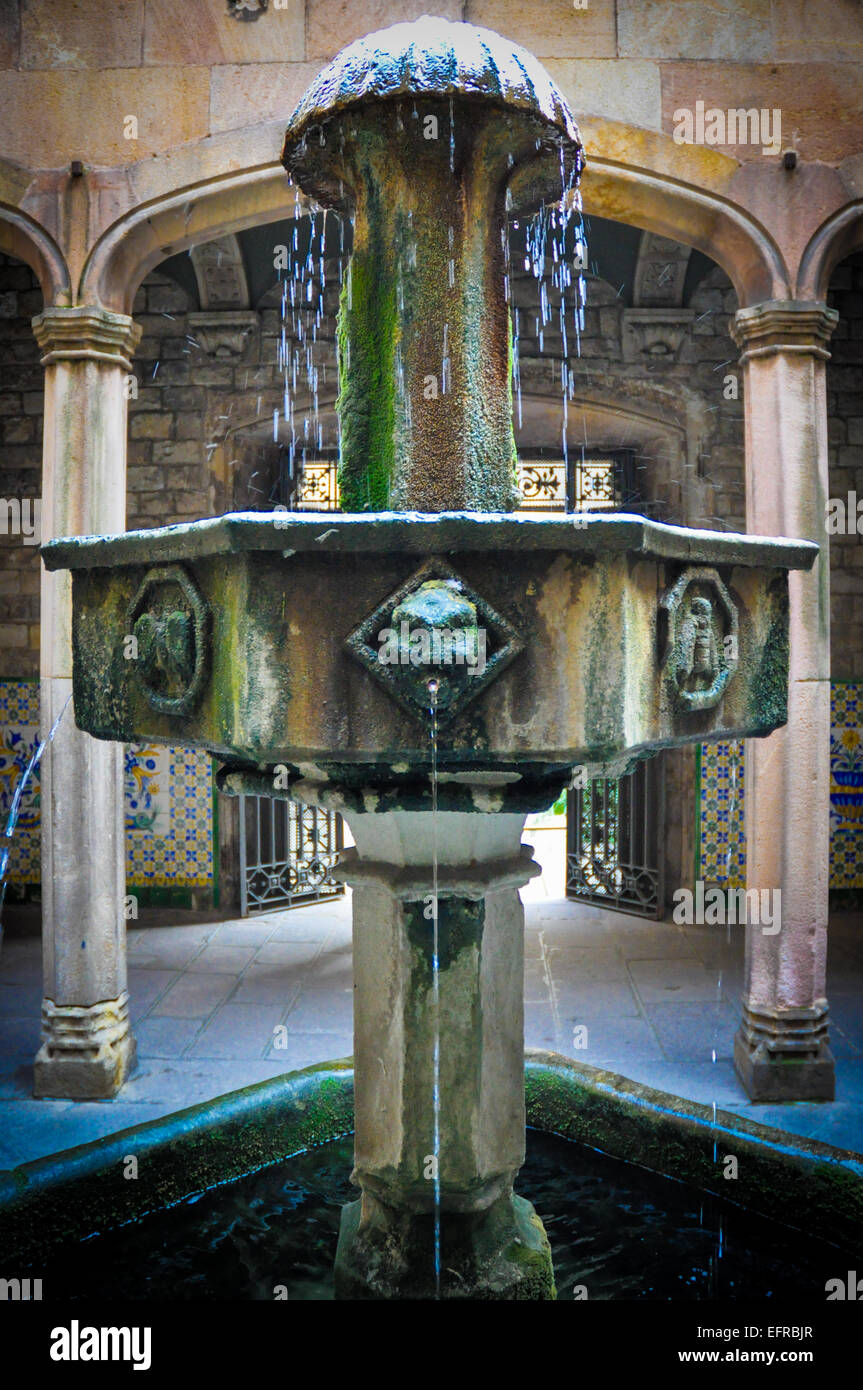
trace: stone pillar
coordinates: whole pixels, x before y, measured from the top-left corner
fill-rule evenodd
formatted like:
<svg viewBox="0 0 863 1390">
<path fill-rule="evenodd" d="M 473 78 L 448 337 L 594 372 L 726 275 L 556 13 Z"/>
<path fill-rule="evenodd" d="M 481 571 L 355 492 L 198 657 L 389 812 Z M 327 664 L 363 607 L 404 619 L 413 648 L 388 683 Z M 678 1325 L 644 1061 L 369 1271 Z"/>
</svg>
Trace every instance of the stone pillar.
<svg viewBox="0 0 863 1390">
<path fill-rule="evenodd" d="M 42 1043 L 35 1060 L 35 1096 L 81 1099 L 108 1098 L 118 1093 L 134 1061 L 135 1045 L 129 1030 L 124 905 L 123 746 L 96 740 L 76 728 L 71 704 L 43 758 L 41 777 L 43 939 Z M 46 309 L 33 323 L 45 370 L 42 523 L 42 541 L 64 535 L 119 532 L 125 528 L 127 379 L 140 330 L 129 316 L 90 306 Z M 43 572 L 41 587 L 41 726 L 44 734 L 50 729 L 72 691 L 71 574 Z"/>
<path fill-rule="evenodd" d="M 781 891 L 781 929 L 773 935 L 758 925 L 747 925 L 744 1016 L 735 1043 L 735 1068 L 753 1100 L 828 1100 L 834 1097 L 834 1064 L 828 1045 L 825 985 L 829 874 L 830 568 L 826 518 L 828 487 L 825 363 L 830 356 L 826 346 L 838 317 L 822 303 L 771 301 L 739 310 L 732 327 L 744 370 L 747 530 L 817 541 L 822 549 L 812 571 L 789 573 L 790 625 L 788 724 L 765 739 L 748 742 L 746 768 L 747 887 Z"/>
<path fill-rule="evenodd" d="M 339 1298 L 435 1298 L 435 1210 L 439 1211 L 440 1297 L 537 1299 L 555 1297 L 550 1251 L 543 1227 L 528 1201 L 513 1195 L 513 1181 L 524 1160 L 523 911 L 517 888 L 541 870 L 521 841 L 523 814 L 393 812 L 348 815 L 358 849 L 344 853 L 336 873 L 354 887 L 355 1075 L 355 1179 L 363 1197 L 344 1209 L 336 1267 L 336 1291 Z M 438 989 L 433 974 L 435 843 L 437 847 Z"/>
</svg>

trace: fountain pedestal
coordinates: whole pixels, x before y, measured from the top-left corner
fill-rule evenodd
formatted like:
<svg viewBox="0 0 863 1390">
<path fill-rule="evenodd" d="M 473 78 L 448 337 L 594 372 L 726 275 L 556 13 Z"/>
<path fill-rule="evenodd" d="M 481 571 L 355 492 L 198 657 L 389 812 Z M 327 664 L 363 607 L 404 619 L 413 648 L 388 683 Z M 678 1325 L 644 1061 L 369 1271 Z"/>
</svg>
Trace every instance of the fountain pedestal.
<svg viewBox="0 0 863 1390">
<path fill-rule="evenodd" d="M 523 910 L 517 889 L 540 871 L 529 847 L 520 845 L 524 815 L 395 811 L 348 816 L 358 848 L 343 855 L 337 875 L 353 886 L 355 1018 L 356 1133 L 354 1178 L 363 1196 L 344 1210 L 336 1267 L 338 1298 L 432 1297 L 436 1296 L 435 1208 L 441 1216 L 440 1292 L 444 1297 L 554 1298 L 549 1242 L 531 1204 L 513 1194 L 513 1181 L 524 1160 L 525 1128 L 523 1074 Z M 437 990 L 434 963 L 436 909 L 438 954 Z"/>
</svg>

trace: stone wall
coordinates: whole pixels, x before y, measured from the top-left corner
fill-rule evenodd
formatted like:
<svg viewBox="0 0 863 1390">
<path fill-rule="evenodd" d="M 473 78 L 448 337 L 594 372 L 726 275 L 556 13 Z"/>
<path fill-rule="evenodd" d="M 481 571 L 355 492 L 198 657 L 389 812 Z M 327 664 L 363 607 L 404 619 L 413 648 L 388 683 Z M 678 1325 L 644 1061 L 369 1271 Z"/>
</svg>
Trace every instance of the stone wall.
<svg viewBox="0 0 863 1390">
<path fill-rule="evenodd" d="M 830 472 L 829 481 L 830 498 L 847 500 L 849 492 L 855 492 L 863 503 L 863 253 L 858 252 L 838 266 L 832 275 L 829 302 L 841 315 L 830 346 L 831 358 L 827 366 L 827 394 Z M 863 678 L 863 535 L 856 533 L 831 536 L 831 670 L 834 679 L 847 680 Z M 858 523 L 863 528 L 863 515 Z"/>
<path fill-rule="evenodd" d="M 134 316 L 142 328 L 142 338 L 132 363 L 139 394 L 130 399 L 127 465 L 127 525 L 130 530 L 196 519 L 212 513 L 211 488 L 204 440 L 208 385 L 189 365 L 193 350 L 188 341 L 187 315 L 189 306 L 185 292 L 165 275 L 155 270 L 144 282 L 135 296 Z"/>
<path fill-rule="evenodd" d="M 307 0 L 275 0 L 250 23 L 231 18 L 226 0 L 125 0 L 117 6 L 98 0 L 7 0 L 0 9 L 0 65 L 6 69 L 0 112 L 0 144 L 6 157 L 30 168 L 59 169 L 80 158 L 93 166 L 122 167 L 183 145 L 287 114 L 325 61 L 352 40 L 377 28 L 426 13 L 483 24 L 523 44 L 544 61 L 574 108 L 671 134 L 676 110 L 702 100 L 721 108 L 756 105 L 782 108 L 784 128 L 806 158 L 839 159 L 863 147 L 863 89 L 854 70 L 863 40 L 863 9 L 853 0 L 781 0 L 716 0 L 709 8 L 695 0 L 594 0 L 578 9 L 570 0 Z M 736 144 L 728 147 L 743 161 L 761 158 L 760 145 Z M 138 121 L 133 139 L 125 120 L 130 114 Z"/>
<path fill-rule="evenodd" d="M 742 380 L 737 366 L 738 352 L 729 335 L 728 324 L 737 307 L 736 295 L 723 271 L 715 266 L 699 284 L 686 308 L 692 320 L 678 336 L 675 329 L 659 333 L 668 352 L 652 354 L 639 312 L 623 304 L 612 285 L 591 278 L 579 356 L 569 359 L 574 381 L 574 399 L 567 407 L 570 452 L 578 459 L 582 440 L 589 448 L 632 448 L 636 455 L 634 507 L 645 502 L 653 515 L 670 522 L 719 529 L 743 529 L 745 520 Z M 516 433 L 520 451 L 527 452 L 536 444 L 560 448 L 563 413 L 560 378 L 561 334 L 556 326 L 557 298 L 550 293 L 555 315 L 543 331 L 543 355 L 539 357 L 536 324 L 537 283 L 522 275 L 515 279 L 514 302 L 520 306 L 519 332 L 524 426 Z M 531 395 L 542 398 L 542 408 L 525 409 Z M 727 389 L 738 394 L 727 400 L 722 389 L 729 376 L 736 379 Z"/>
<path fill-rule="evenodd" d="M 277 503 L 278 443 L 274 442 L 273 415 L 279 410 L 279 440 L 287 440 L 284 418 L 284 378 L 277 362 L 281 323 L 278 286 L 259 302 L 253 331 L 209 332 L 189 317 L 190 306 L 185 291 L 158 269 L 149 275 L 137 293 L 133 314 L 144 330 L 133 364 L 139 392 L 130 402 L 128 473 L 130 528 L 156 526 L 235 510 L 256 509 Z M 312 351 L 321 379 L 318 416 L 325 448 L 337 448 L 337 431 L 333 406 L 336 390 L 334 332 L 337 289 L 334 281 L 326 293 L 330 315 Z M 302 436 L 302 420 L 312 409 L 301 371 L 293 397 Z"/>
<path fill-rule="evenodd" d="M 35 519 L 34 501 L 40 498 L 43 392 L 39 350 L 29 322 L 43 308 L 41 291 L 29 267 L 0 254 L 0 677 L 35 677 L 39 669 L 39 610 L 40 566 L 38 544 L 24 543 L 39 537 L 25 537 L 15 522 L 15 515 L 31 525 Z"/>
</svg>

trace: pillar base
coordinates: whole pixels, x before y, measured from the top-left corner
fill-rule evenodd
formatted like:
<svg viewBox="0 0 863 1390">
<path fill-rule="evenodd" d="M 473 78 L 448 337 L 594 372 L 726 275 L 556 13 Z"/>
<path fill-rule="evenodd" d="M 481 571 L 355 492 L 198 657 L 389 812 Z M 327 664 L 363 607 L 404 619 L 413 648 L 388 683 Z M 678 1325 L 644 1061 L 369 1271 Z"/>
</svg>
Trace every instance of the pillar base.
<svg viewBox="0 0 863 1390">
<path fill-rule="evenodd" d="M 114 1098 L 133 1069 L 136 1057 L 136 1042 L 129 1031 L 128 994 L 124 993 L 119 999 L 103 1001 L 90 1006 L 57 1005 L 50 999 L 43 1000 L 42 1017 L 43 1041 L 34 1061 L 34 1097 L 85 1100 Z"/>
<path fill-rule="evenodd" d="M 556 1299 L 551 1252 L 546 1232 L 531 1203 L 515 1194 L 504 1195 L 482 1212 L 458 1213 L 444 1211 L 441 1218 L 440 1290 L 438 1295 L 435 1278 L 434 1217 L 386 1207 L 368 1193 L 343 1209 L 334 1275 L 337 1300 L 400 1300 L 435 1299 L 542 1301 Z"/>
<path fill-rule="evenodd" d="M 750 1099 L 759 1102 L 782 1101 L 832 1101 L 835 1097 L 835 1063 L 828 1045 L 826 1001 L 819 1001 L 811 1007 L 791 1010 L 754 1009 L 744 1005 L 743 1019 L 734 1044 L 735 1069 Z"/>
</svg>

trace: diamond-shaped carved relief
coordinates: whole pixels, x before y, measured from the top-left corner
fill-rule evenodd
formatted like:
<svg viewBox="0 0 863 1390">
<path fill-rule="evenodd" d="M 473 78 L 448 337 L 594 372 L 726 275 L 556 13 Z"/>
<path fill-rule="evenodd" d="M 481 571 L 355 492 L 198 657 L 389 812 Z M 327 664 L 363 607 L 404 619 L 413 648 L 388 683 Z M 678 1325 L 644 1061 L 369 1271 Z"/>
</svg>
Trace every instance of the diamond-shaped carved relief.
<svg viewBox="0 0 863 1390">
<path fill-rule="evenodd" d="M 440 724 L 450 721 L 481 693 L 523 649 L 523 642 L 514 627 L 448 566 L 433 557 L 377 607 L 346 639 L 346 649 L 375 677 L 401 707 L 419 721 L 430 721 L 433 706 Z"/>
<path fill-rule="evenodd" d="M 689 567 L 659 602 L 668 614 L 668 637 L 663 672 L 668 687 L 676 704 L 687 711 L 714 709 L 721 699 L 738 663 L 738 611 L 716 569 L 704 567 Z"/>
</svg>

